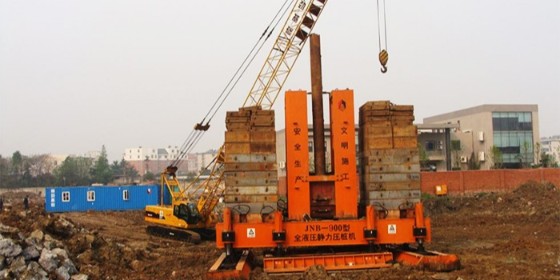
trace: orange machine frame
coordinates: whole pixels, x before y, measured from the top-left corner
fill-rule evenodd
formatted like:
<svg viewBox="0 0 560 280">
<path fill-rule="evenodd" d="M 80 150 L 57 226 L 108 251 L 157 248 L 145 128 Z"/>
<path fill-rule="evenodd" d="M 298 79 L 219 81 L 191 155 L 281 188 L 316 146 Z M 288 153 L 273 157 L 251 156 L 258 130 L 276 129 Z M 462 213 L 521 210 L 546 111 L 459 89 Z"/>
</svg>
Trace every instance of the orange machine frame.
<svg viewBox="0 0 560 280">
<path fill-rule="evenodd" d="M 287 92 L 285 113 L 286 117 L 286 173 L 288 201 L 293 207 L 288 208 L 288 219 L 301 220 L 306 215 L 310 215 L 313 219 L 315 215 L 326 214 L 332 210 L 331 216 L 338 218 L 357 218 L 357 205 L 358 197 L 355 148 L 353 99 L 352 90 L 334 91 L 330 97 L 332 166 L 333 174 L 313 176 L 309 174 L 309 152 L 308 143 L 309 139 L 307 125 L 307 93 L 303 91 Z"/>
<path fill-rule="evenodd" d="M 241 223 L 227 207 L 224 212 L 224 222 L 216 225 L 216 243 L 218 248 L 224 248 L 226 244 L 236 249 L 285 247 L 350 246 L 356 245 L 421 243 L 431 241 L 430 219 L 424 218 L 422 204 L 418 203 L 406 217 L 396 218 L 384 218 L 376 217 L 376 212 L 373 206 L 366 206 L 365 217 L 358 217 L 358 187 L 356 165 L 356 150 L 354 129 L 353 90 L 335 90 L 330 94 L 331 144 L 333 173 L 318 176 L 309 173 L 309 158 L 307 116 L 307 91 L 288 91 L 285 96 L 286 122 L 286 152 L 288 211 L 287 220 L 280 211 L 273 212 L 274 218 Z M 318 217 L 324 214 L 331 218 L 315 219 L 314 209 Z"/>
</svg>

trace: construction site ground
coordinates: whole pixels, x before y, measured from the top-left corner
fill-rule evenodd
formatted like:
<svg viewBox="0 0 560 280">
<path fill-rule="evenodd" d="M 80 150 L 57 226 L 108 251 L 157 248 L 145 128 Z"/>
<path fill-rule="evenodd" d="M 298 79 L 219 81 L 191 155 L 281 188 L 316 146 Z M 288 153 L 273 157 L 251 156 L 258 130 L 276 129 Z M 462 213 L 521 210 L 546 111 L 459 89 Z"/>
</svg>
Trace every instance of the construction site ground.
<svg viewBox="0 0 560 280">
<path fill-rule="evenodd" d="M 326 272 L 320 267 L 312 267 L 302 274 L 288 275 L 269 275 L 256 266 L 251 275 L 251 279 L 493 279 L 560 279 L 560 192 L 557 187 L 547 184 L 528 183 L 509 193 L 481 193 L 457 197 L 425 197 L 426 214 L 432 219 L 433 242 L 426 247 L 431 250 L 456 254 L 460 257 L 462 266 L 460 270 L 449 272 L 434 272 L 394 264 L 391 268 L 356 272 Z M 26 235 L 38 229 L 63 242 L 80 273 L 88 275 L 90 279 L 204 279 L 206 272 L 222 252 L 215 248 L 214 242 L 205 241 L 197 245 L 146 235 L 142 211 L 69 213 L 51 214 L 45 213 L 43 199 L 34 194 L 29 194 L 31 198 L 30 209 L 26 215 L 14 215 L 23 210 L 23 198 L 27 193 L 10 192 L 3 194 L 5 206 L 0 216 L 2 224 L 17 228 Z"/>
</svg>

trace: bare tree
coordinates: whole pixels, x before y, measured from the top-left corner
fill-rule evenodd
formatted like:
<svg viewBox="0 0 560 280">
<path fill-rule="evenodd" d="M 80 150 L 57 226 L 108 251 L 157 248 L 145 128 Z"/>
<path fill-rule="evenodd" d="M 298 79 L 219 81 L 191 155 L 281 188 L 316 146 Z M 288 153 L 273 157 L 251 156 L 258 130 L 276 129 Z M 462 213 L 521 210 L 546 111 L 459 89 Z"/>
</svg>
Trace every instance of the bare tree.
<svg viewBox="0 0 560 280">
<path fill-rule="evenodd" d="M 36 177 L 41 175 L 48 174 L 52 173 L 54 166 L 54 164 L 50 158 L 51 157 L 47 154 L 44 154 L 40 155 L 36 155 L 32 156 L 27 159 L 30 165 L 30 171 L 32 176 Z"/>
<path fill-rule="evenodd" d="M 529 144 L 526 140 L 521 146 L 520 149 L 520 153 L 517 157 L 520 162 L 522 168 L 527 168 L 530 166 L 529 159 L 529 155 L 532 155 L 532 151 L 529 148 Z"/>
<path fill-rule="evenodd" d="M 541 146 L 540 142 L 536 142 L 535 144 L 533 154 L 534 152 L 534 163 L 535 161 L 538 165 L 542 165 L 541 162 L 542 164 L 541 150 Z"/>
<path fill-rule="evenodd" d="M 460 170 L 461 168 L 460 164 L 461 162 L 461 155 L 463 151 L 463 148 L 461 144 L 460 140 L 452 140 L 451 143 L 451 149 L 453 160 L 453 169 Z"/>
<path fill-rule="evenodd" d="M 495 146 L 491 146 L 489 156 L 490 154 L 490 159 L 492 162 L 492 169 L 501 169 L 503 165 L 503 155 L 499 147 Z"/>
</svg>

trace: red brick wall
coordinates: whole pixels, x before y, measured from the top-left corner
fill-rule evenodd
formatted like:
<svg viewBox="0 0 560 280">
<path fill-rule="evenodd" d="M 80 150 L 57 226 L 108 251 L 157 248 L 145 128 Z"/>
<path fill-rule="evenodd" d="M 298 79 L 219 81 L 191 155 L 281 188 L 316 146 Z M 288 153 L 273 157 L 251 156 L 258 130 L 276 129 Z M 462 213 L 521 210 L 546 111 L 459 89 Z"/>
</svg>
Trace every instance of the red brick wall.
<svg viewBox="0 0 560 280">
<path fill-rule="evenodd" d="M 540 168 L 538 169 L 500 170 L 457 171 L 443 172 L 422 172 L 421 176 L 422 192 L 427 193 L 434 194 L 435 190 L 435 186 L 445 184 L 449 194 L 463 194 L 480 192 L 501 191 L 510 191 L 529 181 L 544 182 L 549 182 L 560 187 L 560 169 Z"/>
</svg>

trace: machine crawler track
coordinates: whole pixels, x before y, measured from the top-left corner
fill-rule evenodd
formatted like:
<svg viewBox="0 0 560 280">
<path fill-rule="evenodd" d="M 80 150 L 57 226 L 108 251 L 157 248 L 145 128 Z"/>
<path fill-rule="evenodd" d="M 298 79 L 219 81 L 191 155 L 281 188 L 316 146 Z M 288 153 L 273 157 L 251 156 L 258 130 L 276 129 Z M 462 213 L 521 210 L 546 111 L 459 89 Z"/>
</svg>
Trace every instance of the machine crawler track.
<svg viewBox="0 0 560 280">
<path fill-rule="evenodd" d="M 460 269 L 461 265 L 460 260 L 457 255 L 451 254 L 446 254 L 441 252 L 424 250 L 396 250 L 393 252 L 396 261 L 404 265 L 412 266 L 423 269 L 436 272 L 447 272 Z"/>
<path fill-rule="evenodd" d="M 196 244 L 200 243 L 202 240 L 201 234 L 195 231 L 172 228 L 157 226 L 148 226 L 146 229 L 147 233 L 151 235 L 185 241 Z"/>
</svg>

